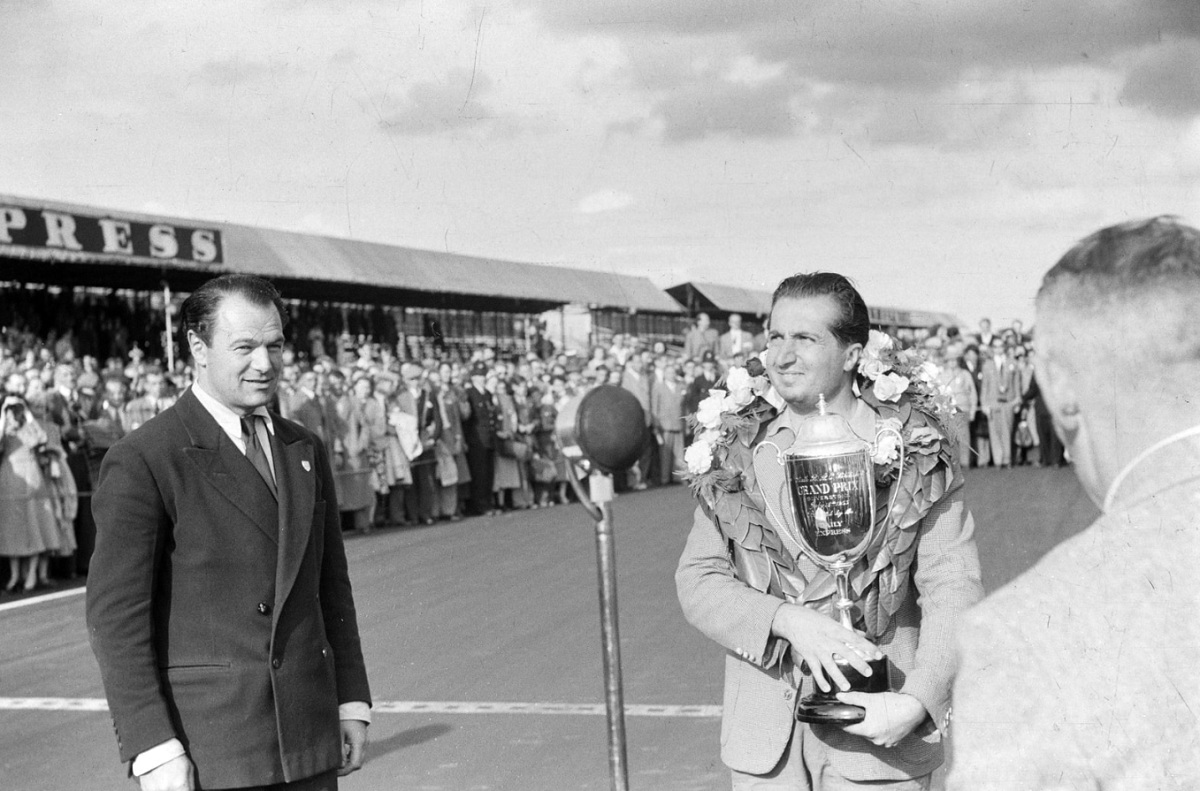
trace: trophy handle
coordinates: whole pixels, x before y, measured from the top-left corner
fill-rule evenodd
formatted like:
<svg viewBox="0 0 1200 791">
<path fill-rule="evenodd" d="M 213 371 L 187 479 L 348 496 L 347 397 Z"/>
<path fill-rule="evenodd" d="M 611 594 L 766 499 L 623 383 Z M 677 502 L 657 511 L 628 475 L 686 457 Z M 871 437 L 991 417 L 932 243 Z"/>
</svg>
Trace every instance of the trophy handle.
<svg viewBox="0 0 1200 791">
<path fill-rule="evenodd" d="M 767 440 L 764 440 L 756 445 L 752 453 L 752 460 L 756 457 L 759 450 L 768 445 L 775 449 L 778 462 L 782 465 L 784 461 L 784 451 L 778 445 L 771 441 Z"/>
<path fill-rule="evenodd" d="M 809 551 L 804 542 L 797 537 L 791 537 L 791 529 L 784 514 L 775 514 L 771 502 L 771 498 L 767 497 L 761 481 L 756 474 L 755 484 L 763 498 L 766 509 L 774 518 L 788 538 L 795 541 L 802 551 L 807 555 Z M 769 445 L 775 450 L 777 461 L 781 466 L 785 466 L 785 452 L 776 443 L 765 440 L 756 445 L 752 453 L 752 463 L 756 460 L 758 451 L 765 446 Z M 790 486 L 785 485 L 788 508 L 795 509 L 793 494 Z"/>
<path fill-rule="evenodd" d="M 878 446 L 879 438 L 886 434 L 892 434 L 897 440 L 899 459 L 899 469 L 902 474 L 906 460 L 906 456 L 903 436 L 900 431 L 890 427 L 886 427 L 876 432 L 876 447 Z M 892 511 L 895 506 L 896 499 L 900 490 L 900 486 L 895 486 L 888 505 L 887 517 L 891 519 Z"/>
</svg>

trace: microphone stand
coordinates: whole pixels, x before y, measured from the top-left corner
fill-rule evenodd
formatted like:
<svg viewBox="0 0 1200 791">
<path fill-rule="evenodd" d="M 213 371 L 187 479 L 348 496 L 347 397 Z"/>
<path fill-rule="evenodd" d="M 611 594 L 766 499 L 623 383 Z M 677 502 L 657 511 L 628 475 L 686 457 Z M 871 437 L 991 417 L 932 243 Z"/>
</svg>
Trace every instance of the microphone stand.
<svg viewBox="0 0 1200 791">
<path fill-rule="evenodd" d="M 613 481 L 611 475 L 598 471 L 591 472 L 589 479 L 590 496 L 580 483 L 574 469 L 575 465 L 570 463 L 568 478 L 580 502 L 595 522 L 602 639 L 611 787 L 613 791 L 628 791 L 628 773 L 618 620 L 614 536 L 612 526 Z"/>
</svg>

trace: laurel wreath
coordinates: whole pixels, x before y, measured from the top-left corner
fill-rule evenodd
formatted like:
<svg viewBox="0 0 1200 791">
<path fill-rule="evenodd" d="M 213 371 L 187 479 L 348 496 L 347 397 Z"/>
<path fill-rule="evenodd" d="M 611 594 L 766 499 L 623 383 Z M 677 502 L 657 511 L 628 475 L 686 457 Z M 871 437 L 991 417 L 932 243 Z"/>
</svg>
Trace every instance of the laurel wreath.
<svg viewBox="0 0 1200 791">
<path fill-rule="evenodd" d="M 946 424 L 954 408 L 953 400 L 941 385 L 938 370 L 912 350 L 899 350 L 889 337 L 873 331 L 854 380 L 860 398 L 877 413 L 877 426 L 889 425 L 899 429 L 905 453 L 876 452 L 875 465 L 877 531 L 863 561 L 851 571 L 850 580 L 858 605 L 857 621 L 870 638 L 883 634 L 908 596 L 916 550 L 917 526 L 936 504 L 962 484 Z M 761 441 L 769 424 L 779 413 L 765 392 L 756 392 L 747 405 L 721 411 L 717 422 L 709 415 L 705 426 L 694 417 L 689 419 L 699 439 L 689 449 L 691 470 L 685 477 L 703 510 L 728 542 L 737 577 L 755 589 L 796 602 L 820 607 L 836 593 L 835 577 L 823 569 L 807 581 L 799 575 L 797 564 L 766 516 L 766 507 L 753 467 L 753 448 Z M 725 389 L 730 378 L 758 380 L 765 372 L 759 359 L 751 359 L 740 375 L 733 369 L 709 392 L 730 401 Z M 710 453 L 709 465 L 704 469 L 704 457 Z"/>
</svg>

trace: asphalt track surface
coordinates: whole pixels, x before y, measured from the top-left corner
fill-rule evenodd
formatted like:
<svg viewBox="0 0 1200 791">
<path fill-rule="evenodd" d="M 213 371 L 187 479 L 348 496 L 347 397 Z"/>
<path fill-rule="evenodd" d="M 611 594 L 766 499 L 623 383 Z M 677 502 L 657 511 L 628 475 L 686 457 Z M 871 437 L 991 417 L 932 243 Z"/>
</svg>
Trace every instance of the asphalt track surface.
<svg viewBox="0 0 1200 791">
<path fill-rule="evenodd" d="M 593 522 L 577 504 L 347 538 L 347 548 L 376 708 L 367 767 L 342 782 L 343 791 L 511 789 L 517 791 L 609 788 Z M 621 643 L 626 702 L 630 788 L 640 791 L 726 790 L 729 778 L 717 755 L 723 651 L 683 622 L 675 597 L 672 574 L 690 522 L 691 498 L 683 486 L 619 496 L 614 505 Z M 0 791 L 51 791 L 134 788 L 120 765 L 96 667 L 86 641 L 81 594 L 65 589 L 55 598 L 0 597 Z M 1054 545 L 1086 526 L 1097 514 L 1069 470 L 1024 469 L 970 472 L 967 497 L 975 515 L 986 588 L 992 591 L 1024 570 Z"/>
</svg>

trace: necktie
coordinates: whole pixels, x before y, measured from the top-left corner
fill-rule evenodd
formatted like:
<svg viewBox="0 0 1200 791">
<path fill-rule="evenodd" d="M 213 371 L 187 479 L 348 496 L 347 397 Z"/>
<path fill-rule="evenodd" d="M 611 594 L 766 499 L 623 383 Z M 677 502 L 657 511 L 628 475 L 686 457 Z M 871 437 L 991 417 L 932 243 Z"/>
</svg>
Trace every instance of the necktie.
<svg viewBox="0 0 1200 791">
<path fill-rule="evenodd" d="M 257 428 L 257 421 L 261 419 L 259 415 L 249 415 L 241 418 L 243 436 L 246 446 L 246 455 L 269 488 L 273 496 L 277 499 L 277 491 L 268 460 L 260 443 Z"/>
</svg>

